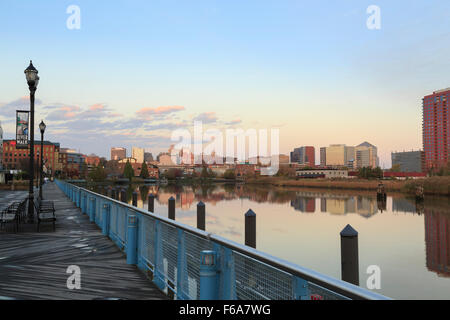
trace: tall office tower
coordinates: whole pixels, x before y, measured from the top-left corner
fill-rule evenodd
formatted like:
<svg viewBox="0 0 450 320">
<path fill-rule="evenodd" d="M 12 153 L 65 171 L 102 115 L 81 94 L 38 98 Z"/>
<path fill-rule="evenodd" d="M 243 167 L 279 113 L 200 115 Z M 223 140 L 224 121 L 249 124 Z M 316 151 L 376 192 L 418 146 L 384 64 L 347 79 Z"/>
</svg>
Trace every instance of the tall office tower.
<svg viewBox="0 0 450 320">
<path fill-rule="evenodd" d="M 321 147 L 320 150 L 320 166 L 326 166 L 326 147 Z"/>
<path fill-rule="evenodd" d="M 347 157 L 346 154 L 346 145 L 344 144 L 333 144 L 326 148 L 326 165 L 329 166 L 346 166 Z"/>
<path fill-rule="evenodd" d="M 391 153 L 392 167 L 398 165 L 401 172 L 423 172 L 423 165 L 424 155 L 423 151 L 418 151 L 400 152 L 395 152 Z"/>
<path fill-rule="evenodd" d="M 376 168 L 378 165 L 377 147 L 367 142 L 364 142 L 359 145 L 355 147 L 355 160 L 356 162 L 354 166 L 356 168 L 360 168 L 367 167 Z"/>
<path fill-rule="evenodd" d="M 144 161 L 146 162 L 150 162 L 154 160 L 153 157 L 152 153 L 150 152 L 145 152 L 144 155 Z"/>
<path fill-rule="evenodd" d="M 111 150 L 111 160 L 121 160 L 126 158 L 126 150 L 125 148 L 117 147 L 112 147 Z"/>
<path fill-rule="evenodd" d="M 132 158 L 135 158 L 137 163 L 143 163 L 144 161 L 144 156 L 145 150 L 143 148 L 133 147 L 132 148 Z"/>
<path fill-rule="evenodd" d="M 428 95 L 423 98 L 423 149 L 425 156 L 425 169 L 439 168 L 447 164 L 450 148 L 450 131 L 449 124 L 450 116 L 448 110 L 448 102 L 450 99 L 450 88 L 434 91 L 433 94 Z"/>
<path fill-rule="evenodd" d="M 291 163 L 297 163 L 307 165 L 312 167 L 315 166 L 315 148 L 312 146 L 301 146 L 303 147 L 295 148 L 290 154 L 290 159 Z"/>
</svg>

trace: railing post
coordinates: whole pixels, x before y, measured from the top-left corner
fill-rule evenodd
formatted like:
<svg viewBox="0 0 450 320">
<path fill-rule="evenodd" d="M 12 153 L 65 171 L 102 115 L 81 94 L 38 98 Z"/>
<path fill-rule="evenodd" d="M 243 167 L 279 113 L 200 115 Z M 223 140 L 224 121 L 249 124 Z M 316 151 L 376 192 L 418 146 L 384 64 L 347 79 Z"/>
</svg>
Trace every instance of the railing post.
<svg viewBox="0 0 450 320">
<path fill-rule="evenodd" d="M 127 194 L 125 189 L 121 189 L 120 196 L 120 201 L 124 203 L 127 203 Z"/>
<path fill-rule="evenodd" d="M 203 230 L 205 230 L 205 205 L 201 200 L 197 205 L 197 228 Z"/>
<path fill-rule="evenodd" d="M 84 192 L 83 191 L 82 198 L 82 213 L 87 213 L 87 207 L 88 203 L 87 199 L 88 197 L 86 193 Z"/>
<path fill-rule="evenodd" d="M 250 246 L 248 247 L 256 248 L 256 215 L 250 208 L 245 215 L 245 245 Z"/>
<path fill-rule="evenodd" d="M 155 196 L 152 194 L 151 193 L 148 197 L 148 211 L 153 213 L 154 211 L 154 202 Z"/>
<path fill-rule="evenodd" d="M 109 234 L 110 216 L 110 205 L 106 203 L 103 204 L 102 217 L 102 234 L 108 236 Z"/>
<path fill-rule="evenodd" d="M 222 247 L 222 253 L 219 258 L 220 262 L 220 276 L 221 286 L 222 290 L 220 300 L 236 300 L 236 291 L 235 272 L 235 268 L 234 259 L 233 255 L 232 250 L 226 247 Z"/>
<path fill-rule="evenodd" d="M 215 251 L 205 250 L 201 252 L 200 271 L 200 300 L 218 300 L 219 285 L 217 267 L 217 254 Z"/>
<path fill-rule="evenodd" d="M 166 289 L 165 288 L 164 274 L 162 273 L 163 266 L 162 245 L 161 225 L 159 221 L 155 219 L 154 230 L 154 257 L 153 282 L 162 290 Z"/>
<path fill-rule="evenodd" d="M 168 218 L 172 220 L 175 220 L 175 199 L 173 196 L 169 198 L 168 203 Z"/>
<path fill-rule="evenodd" d="M 95 222 L 96 204 L 96 198 L 94 197 L 90 197 L 90 204 L 89 217 L 91 222 Z"/>
<path fill-rule="evenodd" d="M 81 188 L 78 188 L 77 193 L 77 207 L 80 208 L 81 208 Z"/>
<path fill-rule="evenodd" d="M 188 295 L 186 293 L 188 290 L 188 282 L 186 258 L 185 241 L 185 237 L 183 229 L 178 229 L 178 236 L 177 259 L 177 276 L 176 291 L 177 299 L 183 300 L 188 299 Z"/>
<path fill-rule="evenodd" d="M 354 229 L 349 224 L 340 232 L 341 242 L 341 272 L 342 280 L 351 283 L 355 285 L 359 285 L 359 276 L 358 241 L 358 232 Z"/>
<path fill-rule="evenodd" d="M 127 243 L 126 250 L 127 260 L 127 264 L 137 264 L 137 244 L 138 238 L 137 234 L 138 226 L 138 219 L 137 215 L 131 214 L 127 216 Z"/>
<path fill-rule="evenodd" d="M 295 276 L 293 276 L 293 281 L 294 299 L 297 300 L 310 300 L 309 290 L 308 286 L 308 282 L 305 280 Z"/>
<path fill-rule="evenodd" d="M 135 207 L 137 207 L 137 192 L 134 191 L 132 194 L 132 205 Z"/>
</svg>

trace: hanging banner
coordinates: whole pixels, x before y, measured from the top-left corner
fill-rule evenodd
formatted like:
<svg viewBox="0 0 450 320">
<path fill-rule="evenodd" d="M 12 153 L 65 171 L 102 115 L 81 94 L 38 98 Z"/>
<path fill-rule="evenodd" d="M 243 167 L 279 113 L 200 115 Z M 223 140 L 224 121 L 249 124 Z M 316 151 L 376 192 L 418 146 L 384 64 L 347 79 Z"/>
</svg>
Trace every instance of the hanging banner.
<svg viewBox="0 0 450 320">
<path fill-rule="evenodd" d="M 28 149 L 28 145 L 29 121 L 29 111 L 25 111 L 17 110 L 16 113 L 16 149 Z"/>
</svg>

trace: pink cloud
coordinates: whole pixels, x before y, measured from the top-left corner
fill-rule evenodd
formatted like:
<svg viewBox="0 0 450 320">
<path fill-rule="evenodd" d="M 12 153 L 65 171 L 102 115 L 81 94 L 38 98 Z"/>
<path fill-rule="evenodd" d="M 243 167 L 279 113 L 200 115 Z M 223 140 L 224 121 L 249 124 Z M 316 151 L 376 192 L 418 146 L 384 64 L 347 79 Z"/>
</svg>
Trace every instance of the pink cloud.
<svg viewBox="0 0 450 320">
<path fill-rule="evenodd" d="M 180 111 L 184 110 L 186 109 L 182 106 L 161 106 L 156 108 L 152 108 L 146 107 L 147 108 L 142 108 L 136 112 L 138 116 L 143 116 L 147 117 L 153 115 L 162 115 Z"/>
<path fill-rule="evenodd" d="M 102 104 L 95 104 L 91 106 L 90 105 L 89 110 L 93 111 L 98 110 L 102 110 L 106 107 Z"/>
</svg>

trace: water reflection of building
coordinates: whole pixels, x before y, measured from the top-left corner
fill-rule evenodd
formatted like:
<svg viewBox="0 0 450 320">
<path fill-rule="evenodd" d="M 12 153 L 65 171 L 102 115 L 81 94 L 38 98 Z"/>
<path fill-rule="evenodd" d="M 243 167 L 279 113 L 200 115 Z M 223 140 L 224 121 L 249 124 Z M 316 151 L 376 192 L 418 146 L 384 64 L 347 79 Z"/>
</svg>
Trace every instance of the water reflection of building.
<svg viewBox="0 0 450 320">
<path fill-rule="evenodd" d="M 415 213 L 416 211 L 416 206 L 415 202 L 404 198 L 392 198 L 392 211 L 395 212 L 404 212 Z"/>
<path fill-rule="evenodd" d="M 448 210 L 445 212 L 432 209 L 425 209 L 425 230 L 426 252 L 426 263 L 428 270 L 435 272 L 440 276 L 445 277 L 450 277 L 450 213 Z"/>
<path fill-rule="evenodd" d="M 320 197 L 320 211 L 329 213 L 343 215 L 349 213 L 356 213 L 368 218 L 377 213 L 378 209 L 378 205 L 374 197 L 360 196 L 354 196 L 335 194 L 328 194 L 312 192 L 297 192 L 295 199 L 291 200 L 291 206 L 300 211 L 305 212 L 315 212 L 315 198 Z"/>
<path fill-rule="evenodd" d="M 357 213 L 367 218 L 377 213 L 378 207 L 375 199 L 371 198 L 364 197 L 358 196 L 357 198 L 357 202 L 356 213 Z"/>
<path fill-rule="evenodd" d="M 315 212 L 315 198 L 297 197 L 297 198 L 291 201 L 291 206 L 295 208 L 294 209 L 302 212 L 313 213 Z"/>
</svg>

